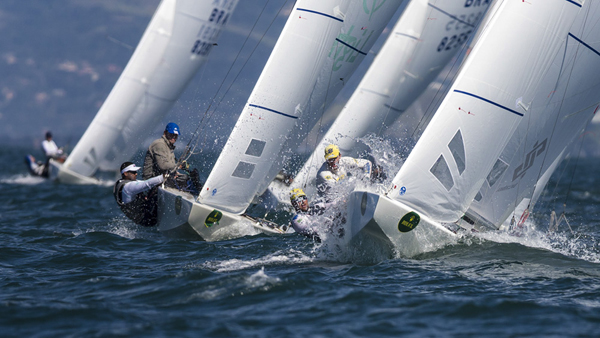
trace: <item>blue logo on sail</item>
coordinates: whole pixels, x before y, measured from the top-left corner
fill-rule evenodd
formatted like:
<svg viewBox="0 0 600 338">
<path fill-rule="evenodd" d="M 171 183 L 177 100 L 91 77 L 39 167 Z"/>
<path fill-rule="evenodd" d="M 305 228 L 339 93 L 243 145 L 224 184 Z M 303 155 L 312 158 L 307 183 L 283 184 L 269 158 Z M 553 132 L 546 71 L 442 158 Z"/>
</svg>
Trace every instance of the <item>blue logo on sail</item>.
<svg viewBox="0 0 600 338">
<path fill-rule="evenodd" d="M 212 190 L 212 196 L 216 195 L 217 191 L 216 187 L 215 189 Z"/>
<path fill-rule="evenodd" d="M 401 196 L 405 194 L 406 192 L 406 186 L 405 188 L 404 186 L 400 188 L 399 195 Z"/>
</svg>

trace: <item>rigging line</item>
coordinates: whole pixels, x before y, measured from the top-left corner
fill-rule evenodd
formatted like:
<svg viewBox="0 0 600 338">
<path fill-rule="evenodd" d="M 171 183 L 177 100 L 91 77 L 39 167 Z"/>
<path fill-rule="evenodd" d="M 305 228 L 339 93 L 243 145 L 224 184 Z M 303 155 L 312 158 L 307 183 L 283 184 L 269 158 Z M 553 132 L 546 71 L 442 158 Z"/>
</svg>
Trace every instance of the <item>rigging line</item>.
<svg viewBox="0 0 600 338">
<path fill-rule="evenodd" d="M 266 8 L 271 0 L 268 0 L 263 7 L 258 17 L 245 39 L 235 58 L 214 95 L 204 113 L 194 132 L 192 137 L 188 143 L 184 152 L 185 156 L 181 156 L 180 159 L 187 160 L 192 155 L 199 144 L 200 138 L 199 130 L 208 114 L 220 91 L 229 75 L 236 63 L 242 51 L 249 40 L 250 37 L 260 19 L 263 15 Z M 277 14 L 263 34 L 257 45 L 261 42 L 264 36 L 271 26 L 276 17 L 278 16 L 281 11 L 281 7 Z M 202 144 L 205 144 L 207 135 L 202 142 Z M 238 73 L 239 74 L 245 65 L 245 62 L 244 64 Z M 212 117 L 212 113 L 207 119 L 208 121 Z M 288 2 L 286 0 L 282 6 L 283 7 Z M 190 147 L 190 145 L 195 141 L 194 146 Z M 250 57 L 256 48 L 255 47 L 249 57 Z M 235 79 L 237 79 L 237 74 Z M 222 101 L 222 97 L 220 102 Z"/>
<path fill-rule="evenodd" d="M 427 113 L 430 109 L 435 101 L 441 102 L 444 98 L 439 96 L 441 90 L 443 86 L 451 72 L 448 72 L 447 76 L 443 80 L 442 84 L 435 94 L 425 111 L 425 113 L 413 131 L 411 138 L 414 139 L 416 133 L 422 125 L 424 125 L 427 120 L 430 119 L 428 116 L 432 116 L 434 112 Z M 451 68 L 452 71 L 459 59 L 461 59 L 460 55 L 464 52 L 473 41 L 475 39 L 484 34 L 487 29 L 487 25 L 479 28 L 480 31 L 474 29 L 473 35 L 465 43 L 461 48 L 460 54 L 459 52 Z M 483 22 L 485 18 L 495 16 L 498 11 L 498 6 L 493 6 L 492 9 L 496 11 L 493 13 L 489 12 L 485 15 L 482 16 L 477 24 L 473 24 L 474 27 L 478 27 Z M 456 72 L 452 78 L 453 83 L 460 72 L 462 65 L 468 56 L 468 54 L 462 57 L 463 61 Z M 487 20 L 486 23 L 489 23 L 490 20 Z M 437 106 L 439 107 L 439 103 Z"/>
<path fill-rule="evenodd" d="M 468 42 L 465 42 L 461 48 L 460 53 L 458 53 L 455 59 L 443 80 L 440 86 L 429 103 L 429 104 L 425 110 L 425 112 L 417 124 L 411 135 L 411 138 L 414 139 L 417 131 L 420 128 L 425 125 L 425 122 L 430 120 L 435 113 L 435 111 L 431 110 L 434 101 L 441 102 L 444 97 L 440 93 L 444 87 L 444 84 L 446 84 L 449 76 L 454 72 L 451 72 L 455 69 L 456 65 L 461 58 L 460 55 L 464 52 L 468 45 Z M 454 82 L 460 71 L 460 69 L 453 74 L 450 83 Z M 467 55 L 463 56 L 463 60 L 466 59 Z M 439 107 L 439 104 L 436 105 Z"/>
<path fill-rule="evenodd" d="M 472 37 L 467 41 L 462 46 L 460 51 L 455 58 L 454 62 L 445 77 L 440 86 L 429 103 L 429 104 L 425 110 L 425 112 L 415 127 L 410 137 L 414 140 L 416 132 L 425 124 L 427 120 L 428 122 L 435 113 L 434 111 L 430 111 L 434 101 L 441 102 L 443 99 L 440 94 L 443 87 L 459 59 L 461 59 L 460 55 L 465 52 L 468 47 L 472 41 L 477 35 L 477 31 L 474 31 Z M 454 82 L 460 71 L 460 67 L 452 77 L 452 82 Z M 465 55 L 466 56 L 462 57 L 463 61 L 469 56 Z M 483 20 L 483 16 L 479 21 Z M 439 107 L 439 104 L 435 105 Z"/>
<path fill-rule="evenodd" d="M 558 109 L 557 114 L 549 140 L 547 144 L 547 149 L 544 154 L 540 167 L 537 178 L 536 182 L 538 182 L 542 174 L 543 169 L 549 152 L 549 146 L 552 142 L 556 128 L 569 87 L 573 72 L 578 58 L 581 45 L 589 46 L 580 40 L 570 33 L 569 33 L 565 40 L 565 46 L 567 46 L 567 42 L 570 36 L 574 38 L 579 43 L 576 48 L 575 54 L 573 58 L 573 63 L 569 72 L 563 95 Z M 588 20 L 589 10 L 584 20 L 582 27 L 582 32 L 584 31 Z M 535 190 L 534 188 L 531 193 L 532 198 Z M 558 80 L 557 85 L 558 87 Z M 568 198 L 568 192 L 567 195 Z M 566 205 L 566 199 L 565 202 Z"/>
<path fill-rule="evenodd" d="M 271 27 L 287 3 L 287 0 L 282 4 L 277 14 L 273 18 L 269 25 L 263 34 L 260 39 L 246 59 L 239 71 L 234 78 L 227 88 L 225 92 L 221 97 L 219 101 L 210 114 L 208 114 L 207 120 L 210 120 L 220 105 L 231 88 L 239 76 L 246 66 L 252 56 L 262 41 L 264 37 Z M 205 134 L 205 138 L 202 144 L 205 144 L 207 136 Z M 207 110 L 207 113 L 210 108 L 210 106 Z M 263 10 L 264 12 L 264 7 Z M 262 11 L 261 14 L 262 16 Z"/>
<path fill-rule="evenodd" d="M 549 201 L 550 206 L 555 204 L 557 199 L 558 199 L 558 193 L 557 195 L 558 186 L 567 169 L 569 164 L 571 160 L 570 156 L 567 160 L 565 165 L 561 165 L 561 168 L 557 178 L 556 183 L 550 194 L 550 196 L 551 200 L 553 195 L 553 201 Z M 546 194 L 544 191 L 543 195 L 546 196 Z"/>
<path fill-rule="evenodd" d="M 563 205 L 563 213 L 564 213 L 566 206 L 567 201 L 571 190 L 572 185 L 578 165 L 579 159 L 581 156 L 581 152 L 585 137 L 585 132 L 589 123 L 588 123 L 584 129 L 584 131 L 582 135 L 581 136 L 581 141 L 579 150 L 575 161 L 575 165 L 571 177 Z"/>
</svg>

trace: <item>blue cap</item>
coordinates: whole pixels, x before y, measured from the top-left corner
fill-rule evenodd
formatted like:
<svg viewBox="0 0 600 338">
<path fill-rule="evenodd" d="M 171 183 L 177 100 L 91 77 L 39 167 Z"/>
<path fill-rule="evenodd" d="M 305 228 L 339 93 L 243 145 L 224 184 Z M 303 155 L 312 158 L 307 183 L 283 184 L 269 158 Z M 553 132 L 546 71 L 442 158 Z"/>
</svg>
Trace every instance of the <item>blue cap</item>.
<svg viewBox="0 0 600 338">
<path fill-rule="evenodd" d="M 180 131 L 179 126 L 175 123 L 171 122 L 166 125 L 165 131 L 172 134 L 180 135 Z"/>
</svg>

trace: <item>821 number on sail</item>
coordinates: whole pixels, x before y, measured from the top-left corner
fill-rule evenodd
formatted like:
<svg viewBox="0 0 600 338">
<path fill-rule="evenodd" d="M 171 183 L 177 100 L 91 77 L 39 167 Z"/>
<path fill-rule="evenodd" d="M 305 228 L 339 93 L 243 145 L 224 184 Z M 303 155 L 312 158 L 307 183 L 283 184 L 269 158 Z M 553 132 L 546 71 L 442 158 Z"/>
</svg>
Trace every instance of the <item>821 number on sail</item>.
<svg viewBox="0 0 600 338">
<path fill-rule="evenodd" d="M 221 10 L 217 8 L 214 8 L 211 13 L 208 19 L 209 25 L 203 25 L 199 32 L 197 36 L 204 35 L 205 37 L 209 35 L 209 40 L 215 40 L 220 30 L 219 28 L 215 27 L 215 25 L 223 25 L 227 22 L 229 15 L 225 10 Z M 213 45 L 213 41 L 204 41 L 200 39 L 197 39 L 194 44 L 191 53 L 204 56 L 208 54 L 212 48 Z M 213 26 L 212 28 L 209 26 Z"/>
</svg>

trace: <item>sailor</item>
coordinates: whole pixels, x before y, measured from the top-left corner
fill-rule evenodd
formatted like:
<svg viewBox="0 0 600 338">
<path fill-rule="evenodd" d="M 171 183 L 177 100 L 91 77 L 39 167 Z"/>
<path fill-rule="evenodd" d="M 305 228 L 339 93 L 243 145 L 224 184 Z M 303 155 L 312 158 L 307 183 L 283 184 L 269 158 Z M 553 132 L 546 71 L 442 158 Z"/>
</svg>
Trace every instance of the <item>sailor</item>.
<svg viewBox="0 0 600 338">
<path fill-rule="evenodd" d="M 291 224 L 295 231 L 295 232 L 310 238 L 316 241 L 320 241 L 320 239 L 316 229 L 318 225 L 317 219 L 311 216 L 323 214 L 324 208 L 322 204 L 316 204 L 312 206 L 309 206 L 308 200 L 306 195 L 302 189 L 296 188 L 291 191 L 290 199 L 291 203 L 295 210 L 296 214 L 292 217 Z"/>
<path fill-rule="evenodd" d="M 63 164 L 66 158 L 66 157 L 62 149 L 58 147 L 52 138 L 52 134 L 49 130 L 45 135 L 45 139 L 42 143 L 42 149 L 46 157 L 46 160 L 53 159 Z"/>
<path fill-rule="evenodd" d="M 147 194 L 145 193 L 154 187 L 164 182 L 164 175 L 159 175 L 143 181 L 137 181 L 137 171 L 142 168 L 136 166 L 133 162 L 124 162 L 120 168 L 122 178 L 116 182 L 113 190 L 113 194 L 123 213 L 135 223 L 144 226 L 152 226 L 156 225 L 157 219 L 157 195 L 155 191 Z"/>
<path fill-rule="evenodd" d="M 185 160 L 180 166 L 178 164 L 174 154 L 175 144 L 180 134 L 180 127 L 175 123 L 171 122 L 166 125 L 162 137 L 152 142 L 146 153 L 143 169 L 143 180 L 163 174 L 172 174 L 172 178 L 169 179 L 166 184 L 167 186 L 190 191 L 193 193 L 199 193 L 201 186 L 197 169 L 189 170 L 189 166 Z M 189 172 L 189 175 L 177 172 L 177 169 L 183 169 Z"/>
<path fill-rule="evenodd" d="M 35 157 L 31 155 L 27 155 L 25 158 L 25 162 L 31 175 L 35 176 L 48 177 L 48 171 L 46 170 L 46 166 L 43 162 L 39 161 L 36 161 Z"/>
<path fill-rule="evenodd" d="M 373 166 L 371 161 L 364 159 L 357 159 L 350 157 L 341 157 L 338 145 L 330 144 L 325 149 L 325 161 L 319 170 L 317 174 L 316 184 L 319 197 L 323 198 L 327 201 L 332 200 L 328 195 L 337 182 L 348 179 L 352 175 L 367 177 L 372 179 L 385 178 L 381 166 Z"/>
</svg>

